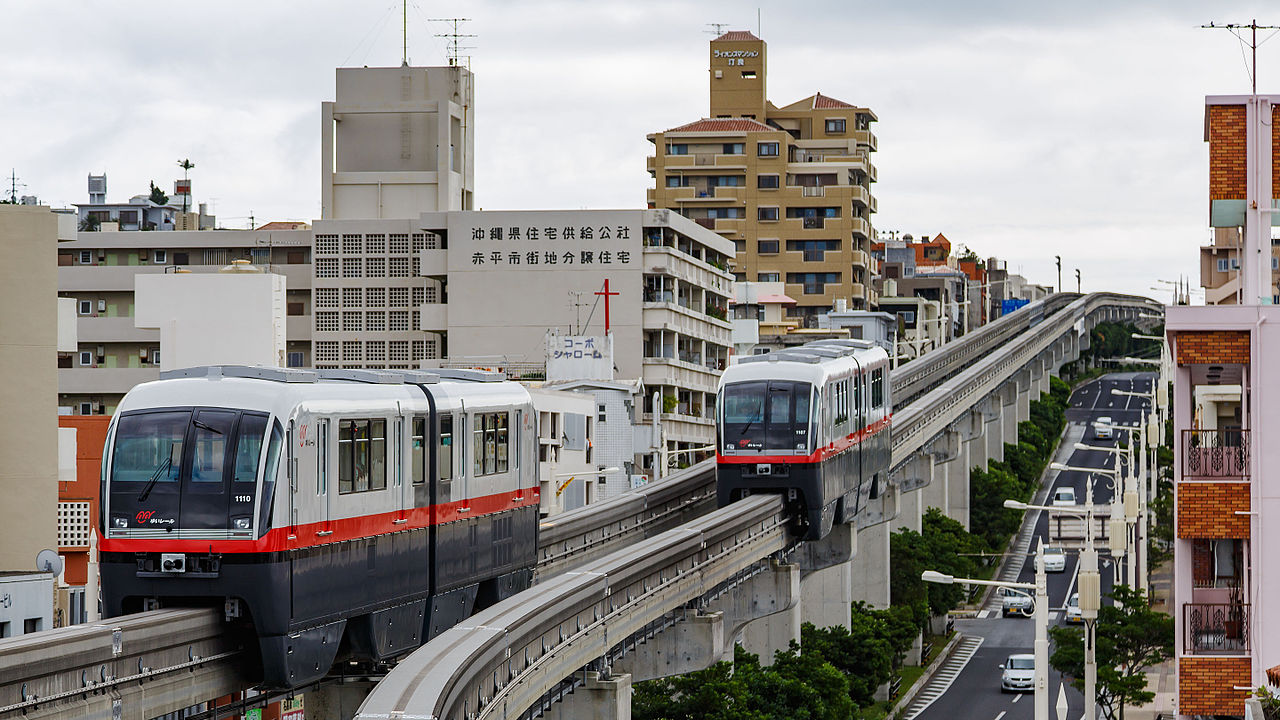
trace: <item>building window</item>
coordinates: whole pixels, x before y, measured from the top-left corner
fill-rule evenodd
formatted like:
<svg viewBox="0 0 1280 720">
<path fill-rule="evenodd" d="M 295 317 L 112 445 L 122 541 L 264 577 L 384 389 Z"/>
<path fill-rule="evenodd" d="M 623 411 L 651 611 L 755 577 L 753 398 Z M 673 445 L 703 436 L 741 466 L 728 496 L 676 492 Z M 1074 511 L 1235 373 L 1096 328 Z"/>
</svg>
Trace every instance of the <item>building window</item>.
<svg viewBox="0 0 1280 720">
<path fill-rule="evenodd" d="M 304 352 L 287 352 L 287 367 L 295 368 L 304 366 Z"/>
<path fill-rule="evenodd" d="M 780 245 L 779 240 L 775 239 L 769 240 L 758 240 L 757 251 L 760 254 L 778 254 L 780 250 Z"/>
<path fill-rule="evenodd" d="M 787 283 L 802 285 L 804 295 L 825 294 L 825 284 L 840 283 L 841 274 L 837 272 L 828 272 L 824 273 L 787 273 Z"/>
<path fill-rule="evenodd" d="M 779 208 L 775 206 L 776 207 L 758 207 L 758 220 L 763 221 L 777 221 L 779 218 Z"/>
<path fill-rule="evenodd" d="M 92 314 L 92 300 L 80 300 L 78 303 L 78 314 L 87 316 Z"/>
<path fill-rule="evenodd" d="M 780 273 L 776 272 L 759 272 L 757 280 L 759 282 L 780 282 Z"/>
<path fill-rule="evenodd" d="M 722 149 L 722 153 L 728 155 L 740 155 L 745 154 L 745 143 L 724 143 Z"/>
<path fill-rule="evenodd" d="M 776 174 L 762 174 L 757 177 L 758 188 L 763 189 L 777 189 L 780 185 L 780 176 Z"/>
<path fill-rule="evenodd" d="M 825 132 L 828 134 L 841 134 L 845 132 L 846 127 L 846 123 L 845 119 L 839 118 L 834 118 L 825 120 Z"/>
<path fill-rule="evenodd" d="M 787 240 L 787 251 L 802 251 L 804 261 L 821 262 L 825 260 L 825 251 L 839 251 L 841 242 L 837 240 Z"/>
<path fill-rule="evenodd" d="M 79 263 L 83 265 L 92 264 L 92 252 L 87 250 L 79 251 Z"/>
<path fill-rule="evenodd" d="M 688 155 L 688 148 L 687 144 L 669 144 L 667 147 L 667 155 Z"/>
<path fill-rule="evenodd" d="M 598 404 L 598 411 L 597 422 L 602 423 L 606 422 L 606 404 Z"/>
<path fill-rule="evenodd" d="M 301 316 L 305 314 L 305 303 L 300 301 L 286 303 L 287 315 L 292 316 Z"/>
<path fill-rule="evenodd" d="M 185 266 L 189 264 L 189 253 L 183 252 L 175 252 L 173 264 L 179 266 Z"/>
<path fill-rule="evenodd" d="M 914 326 L 915 320 L 915 311 L 901 311 L 897 313 L 903 320 L 904 324 L 910 326 Z"/>
<path fill-rule="evenodd" d="M 93 356 L 91 351 L 80 351 L 79 356 L 80 366 L 89 366 L 93 365 Z"/>
<path fill-rule="evenodd" d="M 667 175 L 665 181 L 665 186 L 669 188 L 677 188 L 681 186 L 681 179 L 679 176 L 671 175 Z"/>
<path fill-rule="evenodd" d="M 158 365 L 160 364 L 160 349 L 151 349 L 151 363 Z"/>
<path fill-rule="evenodd" d="M 158 264 L 162 264 L 167 263 L 167 250 L 154 250 L 152 254 L 153 255 L 152 259 L 154 263 Z"/>
<path fill-rule="evenodd" d="M 758 157 L 777 157 L 780 152 L 780 144 L 777 142 L 760 142 L 758 145 Z"/>
</svg>

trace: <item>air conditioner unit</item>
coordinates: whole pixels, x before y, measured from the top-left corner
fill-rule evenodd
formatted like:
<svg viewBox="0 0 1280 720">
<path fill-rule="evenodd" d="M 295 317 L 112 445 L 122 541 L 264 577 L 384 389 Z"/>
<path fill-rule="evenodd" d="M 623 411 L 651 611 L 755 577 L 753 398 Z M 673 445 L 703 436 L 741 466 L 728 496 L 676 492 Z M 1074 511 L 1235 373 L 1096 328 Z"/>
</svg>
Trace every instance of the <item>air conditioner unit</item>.
<svg viewBox="0 0 1280 720">
<path fill-rule="evenodd" d="M 105 345 L 98 345 L 96 348 L 96 355 L 101 357 L 105 355 Z"/>
<path fill-rule="evenodd" d="M 105 260 L 106 252 L 105 254 L 105 249 L 98 249 L 98 258 L 100 261 Z"/>
<path fill-rule="evenodd" d="M 97 306 L 98 312 L 106 312 L 106 301 L 100 298 L 97 302 Z"/>
</svg>

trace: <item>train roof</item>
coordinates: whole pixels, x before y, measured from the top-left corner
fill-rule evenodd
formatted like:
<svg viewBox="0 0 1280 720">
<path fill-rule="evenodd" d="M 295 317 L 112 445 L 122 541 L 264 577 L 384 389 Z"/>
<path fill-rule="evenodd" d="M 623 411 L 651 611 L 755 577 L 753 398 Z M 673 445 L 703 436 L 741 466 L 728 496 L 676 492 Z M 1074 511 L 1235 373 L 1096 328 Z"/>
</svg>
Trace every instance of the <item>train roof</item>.
<svg viewBox="0 0 1280 720">
<path fill-rule="evenodd" d="M 871 341 L 855 339 L 830 339 L 816 341 L 775 352 L 741 358 L 727 369 L 721 379 L 721 384 L 741 380 L 784 377 L 819 382 L 831 373 L 840 371 L 855 362 L 862 367 L 887 364 L 888 353 Z"/>
</svg>

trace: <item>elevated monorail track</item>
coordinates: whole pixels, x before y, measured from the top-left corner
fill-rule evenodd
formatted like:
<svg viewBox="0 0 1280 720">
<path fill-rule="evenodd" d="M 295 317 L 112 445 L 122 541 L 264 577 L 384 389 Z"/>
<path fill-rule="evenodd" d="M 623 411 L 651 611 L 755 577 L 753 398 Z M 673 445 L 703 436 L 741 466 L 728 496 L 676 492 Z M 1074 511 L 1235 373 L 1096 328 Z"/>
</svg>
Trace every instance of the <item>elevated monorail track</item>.
<svg viewBox="0 0 1280 720">
<path fill-rule="evenodd" d="M 384 718 L 395 708 L 414 708 L 413 714 L 443 718 L 500 712 L 516 716 L 545 699 L 567 677 L 626 646 L 626 640 L 652 630 L 654 619 L 724 588 L 728 580 L 787 550 L 781 504 L 771 497 L 755 497 L 715 511 L 714 462 L 709 460 L 681 471 L 659 483 L 557 517 L 541 524 L 536 587 L 477 615 L 402 660 L 370 697 L 362 717 Z M 0 641 L 0 717 L 64 717 L 143 720 L 248 688 L 238 668 L 248 662 L 240 647 L 222 634 L 221 612 L 213 610 L 161 610 Z M 1160 305 L 1144 298 L 1102 293 L 1083 296 L 1060 294 L 1031 305 L 961 339 L 896 369 L 891 379 L 896 405 L 892 431 L 893 465 L 900 465 L 975 403 L 1096 310 L 1113 307 L 1159 311 Z"/>
</svg>

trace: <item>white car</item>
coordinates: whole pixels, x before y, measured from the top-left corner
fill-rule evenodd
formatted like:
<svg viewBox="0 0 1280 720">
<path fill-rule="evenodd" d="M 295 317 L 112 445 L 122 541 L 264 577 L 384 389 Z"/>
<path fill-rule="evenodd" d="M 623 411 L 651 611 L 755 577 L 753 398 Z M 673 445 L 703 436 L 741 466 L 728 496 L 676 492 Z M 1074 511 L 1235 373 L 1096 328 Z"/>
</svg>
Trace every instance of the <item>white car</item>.
<svg viewBox="0 0 1280 720">
<path fill-rule="evenodd" d="M 1082 623 L 1083 621 L 1081 610 L 1079 604 L 1079 593 L 1073 593 L 1067 601 L 1064 614 L 1064 620 L 1068 623 Z"/>
<path fill-rule="evenodd" d="M 1095 439 L 1113 439 L 1112 417 L 1107 416 L 1101 416 L 1094 422 L 1093 429 Z"/>
<path fill-rule="evenodd" d="M 1054 492 L 1052 503 L 1053 506 L 1072 506 L 1076 505 L 1076 497 L 1074 488 L 1070 487 L 1059 487 Z"/>
<path fill-rule="evenodd" d="M 1027 593 L 1010 588 L 1004 587 L 998 587 L 997 592 L 1001 598 L 1002 610 L 1002 616 L 1007 616 L 1015 613 L 1025 615 L 1029 615 L 1032 610 L 1033 602 L 1031 597 Z"/>
<path fill-rule="evenodd" d="M 1045 572 L 1064 572 L 1066 568 L 1066 553 L 1062 548 L 1056 547 L 1045 547 L 1043 551 L 1045 568 Z"/>
<path fill-rule="evenodd" d="M 1033 654 L 1014 654 L 1009 656 L 1005 663 L 999 666 L 1002 671 L 1001 678 L 1001 692 L 1028 692 L 1034 690 L 1034 681 L 1035 671 Z"/>
</svg>

